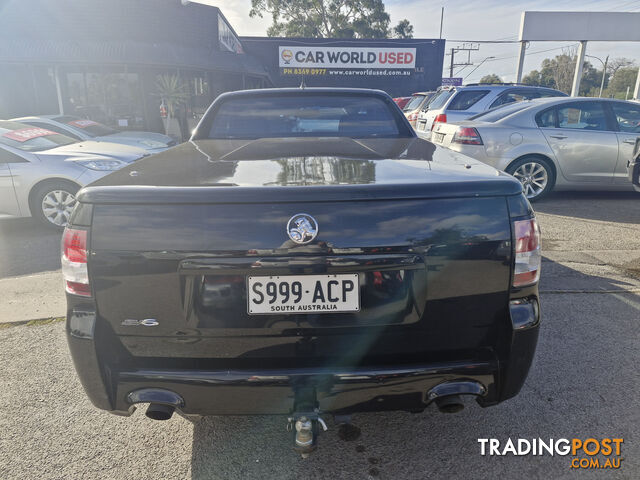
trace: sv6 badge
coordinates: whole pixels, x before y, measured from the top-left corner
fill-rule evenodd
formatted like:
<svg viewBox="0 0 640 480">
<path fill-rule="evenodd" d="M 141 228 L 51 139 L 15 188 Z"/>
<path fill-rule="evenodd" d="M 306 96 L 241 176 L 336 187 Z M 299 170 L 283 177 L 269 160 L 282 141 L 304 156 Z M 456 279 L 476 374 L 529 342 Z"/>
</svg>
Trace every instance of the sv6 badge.
<svg viewBox="0 0 640 480">
<path fill-rule="evenodd" d="M 149 318 L 147 319 L 138 320 L 136 319 L 126 319 L 120 324 L 123 326 L 142 326 L 151 327 L 158 326 L 159 322 L 155 319 Z"/>
</svg>

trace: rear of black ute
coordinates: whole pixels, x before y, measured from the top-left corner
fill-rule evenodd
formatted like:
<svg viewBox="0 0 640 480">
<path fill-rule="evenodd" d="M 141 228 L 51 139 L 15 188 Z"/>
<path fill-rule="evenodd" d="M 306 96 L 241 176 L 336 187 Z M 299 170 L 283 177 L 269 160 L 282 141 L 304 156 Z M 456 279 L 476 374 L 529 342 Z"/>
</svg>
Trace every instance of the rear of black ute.
<svg viewBox="0 0 640 480">
<path fill-rule="evenodd" d="M 300 394 L 311 399 L 317 409 L 333 413 L 392 410 L 420 411 L 439 398 L 465 394 L 474 396 L 481 406 L 494 405 L 516 395 L 522 388 L 534 356 L 540 321 L 538 271 L 529 285 L 514 287 L 516 260 L 516 222 L 530 222 L 535 215 L 523 194 L 500 197 L 430 200 L 435 211 L 449 210 L 447 215 L 483 213 L 498 224 L 494 233 L 477 227 L 478 234 L 444 243 L 424 245 L 417 256 L 415 249 L 388 247 L 387 253 L 368 248 L 349 252 L 350 266 L 340 259 L 337 250 L 295 257 L 321 265 L 322 272 L 344 272 L 350 269 L 402 271 L 416 303 L 426 305 L 424 310 L 403 307 L 400 292 L 384 308 L 396 309 L 392 320 L 360 329 L 355 323 L 344 328 L 334 321 L 327 325 L 315 318 L 307 323 L 301 315 L 289 325 L 284 317 L 260 323 L 253 317 L 242 316 L 243 325 L 234 325 L 234 317 L 200 307 L 200 312 L 184 310 L 187 296 L 200 297 L 193 284 L 217 276 L 220 266 L 245 276 L 244 265 L 255 265 L 261 252 L 249 251 L 249 264 L 230 253 L 212 255 L 137 247 L 133 236 L 129 252 L 123 246 L 110 251 L 104 247 L 106 239 L 91 238 L 97 232 L 113 231 L 110 241 L 126 240 L 121 225 L 111 224 L 128 213 L 150 213 L 140 223 L 150 222 L 156 207 L 78 204 L 67 229 L 86 231 L 89 296 L 67 292 L 67 333 L 70 350 L 81 382 L 95 407 L 128 416 L 138 402 L 164 405 L 188 415 L 231 414 L 287 414 L 296 409 Z M 495 272 L 502 287 L 487 295 L 455 296 L 451 287 L 436 300 L 437 289 L 425 287 L 428 274 L 454 285 L 480 266 L 485 265 Z M 137 325 L 130 335 L 116 314 L 129 297 L 141 300 L 136 311 L 149 311 L 152 315 L 135 317 L 139 321 L 148 319 L 169 325 L 170 331 Z M 145 297 L 162 285 L 175 291 L 161 297 Z M 358 357 L 334 355 L 338 349 L 351 353 L 355 349 L 371 349 Z M 180 300 L 181 315 L 173 316 L 170 296 Z M 100 228 L 90 228 L 95 212 L 102 212 Z M 468 280 L 457 288 L 470 288 Z M 269 207 L 274 214 L 280 214 L 277 207 Z M 185 245 L 194 238 L 184 238 Z"/>
</svg>

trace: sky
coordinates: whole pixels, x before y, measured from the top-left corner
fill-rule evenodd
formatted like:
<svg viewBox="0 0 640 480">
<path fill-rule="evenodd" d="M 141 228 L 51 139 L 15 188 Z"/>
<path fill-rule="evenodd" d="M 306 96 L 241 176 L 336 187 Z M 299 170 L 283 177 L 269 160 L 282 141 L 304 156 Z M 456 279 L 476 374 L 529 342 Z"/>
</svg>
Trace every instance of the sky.
<svg viewBox="0 0 640 480">
<path fill-rule="evenodd" d="M 509 0 L 386 0 L 385 4 L 393 25 L 406 17 L 414 27 L 414 38 L 425 38 L 430 39 L 439 37 L 441 7 L 444 7 L 443 37 L 447 40 L 445 51 L 449 52 L 452 47 L 462 46 L 462 41 L 497 40 L 517 41 L 522 11 L 526 10 L 543 11 L 611 11 L 620 12 L 629 11 L 640 12 L 640 0 L 545 0 L 531 1 Z M 492 73 L 498 74 L 504 81 L 515 81 L 519 43 L 481 44 L 478 51 L 472 52 L 470 60 L 474 65 L 454 69 L 454 76 L 465 77 L 465 83 L 477 82 L 482 76 Z M 267 15 L 263 18 L 248 18 L 251 0 L 196 0 L 200 3 L 207 3 L 220 8 L 238 34 L 242 36 L 265 36 L 272 19 Z M 603 61 L 608 54 L 611 58 L 624 57 L 634 59 L 640 64 L 640 42 L 588 42 L 586 54 L 598 57 Z M 577 46 L 577 42 L 531 42 L 525 56 L 524 73 L 539 68 L 543 59 L 563 53 L 563 48 Z M 445 71 L 444 76 L 448 76 L 449 55 L 444 57 Z M 592 58 L 586 58 L 597 68 L 602 68 L 600 61 Z M 466 57 L 459 53 L 456 57 L 456 63 L 466 61 Z M 496 57 L 481 63 L 486 57 Z"/>
</svg>

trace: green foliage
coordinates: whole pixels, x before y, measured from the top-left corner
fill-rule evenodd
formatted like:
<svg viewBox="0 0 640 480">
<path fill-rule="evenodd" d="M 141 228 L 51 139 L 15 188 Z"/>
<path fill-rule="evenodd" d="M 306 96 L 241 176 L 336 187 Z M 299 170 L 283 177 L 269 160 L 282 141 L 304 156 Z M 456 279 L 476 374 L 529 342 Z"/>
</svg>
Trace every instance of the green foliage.
<svg viewBox="0 0 640 480">
<path fill-rule="evenodd" d="M 386 11 L 382 0 L 251 0 L 250 17 L 261 17 L 265 14 L 271 15 L 272 23 L 267 32 L 268 36 L 344 38 L 387 38 L 394 34 L 400 38 L 412 38 L 413 28 L 407 20 L 401 21 L 392 31 L 389 27 L 390 18 Z"/>
<path fill-rule="evenodd" d="M 503 81 L 501 77 L 496 74 L 490 74 L 483 76 L 479 81 L 479 83 L 492 84 L 499 84 L 503 83 Z"/>
<path fill-rule="evenodd" d="M 628 88 L 630 91 L 630 96 L 632 95 L 635 85 L 638 73 L 638 67 L 622 67 L 618 69 L 610 80 L 605 96 L 611 96 L 617 98 L 624 99 Z"/>
<path fill-rule="evenodd" d="M 413 27 L 407 19 L 402 19 L 393 29 L 393 37 L 401 39 L 408 39 L 413 38 L 413 31 L 414 31 Z"/>
<path fill-rule="evenodd" d="M 162 74 L 157 76 L 156 81 L 156 88 L 157 94 L 163 101 L 167 107 L 169 115 L 173 115 L 176 107 L 187 100 L 189 96 L 188 88 L 177 75 Z"/>
<path fill-rule="evenodd" d="M 543 86 L 557 89 L 566 93 L 570 93 L 572 86 L 575 69 L 576 57 L 575 52 L 569 51 L 550 59 L 543 60 L 540 70 L 534 70 L 522 78 L 522 83 L 529 85 Z M 584 62 L 583 67 L 583 74 L 581 82 L 580 94 L 584 95 L 599 87 L 601 79 L 602 71 L 597 69 L 589 62 Z"/>
</svg>

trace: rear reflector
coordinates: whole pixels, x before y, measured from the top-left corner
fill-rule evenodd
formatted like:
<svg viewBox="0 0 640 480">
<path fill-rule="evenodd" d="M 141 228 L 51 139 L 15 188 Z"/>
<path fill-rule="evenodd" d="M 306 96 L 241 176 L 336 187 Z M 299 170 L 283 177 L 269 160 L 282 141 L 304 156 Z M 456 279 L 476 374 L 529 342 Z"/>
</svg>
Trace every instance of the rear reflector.
<svg viewBox="0 0 640 480">
<path fill-rule="evenodd" d="M 452 140 L 452 143 L 455 143 L 471 145 L 483 145 L 482 140 L 478 132 L 475 128 L 469 127 L 459 127 L 457 131 L 456 131 Z"/>
<path fill-rule="evenodd" d="M 513 287 L 521 287 L 533 284 L 539 281 L 541 261 L 540 238 L 540 234 L 537 222 L 534 217 L 533 219 L 516 221 L 514 222 L 515 240 L 515 269 L 513 283 Z"/>
<path fill-rule="evenodd" d="M 69 228 L 66 228 L 63 234 L 62 241 L 62 256 L 61 260 L 63 277 L 65 282 L 65 288 L 67 292 L 76 295 L 87 296 L 91 296 L 91 292 L 89 283 L 87 265 L 87 231 Z"/>
<path fill-rule="evenodd" d="M 432 131 L 436 123 L 447 123 L 447 115 L 445 114 L 437 114 L 435 118 L 432 125 L 431 129 Z"/>
</svg>

